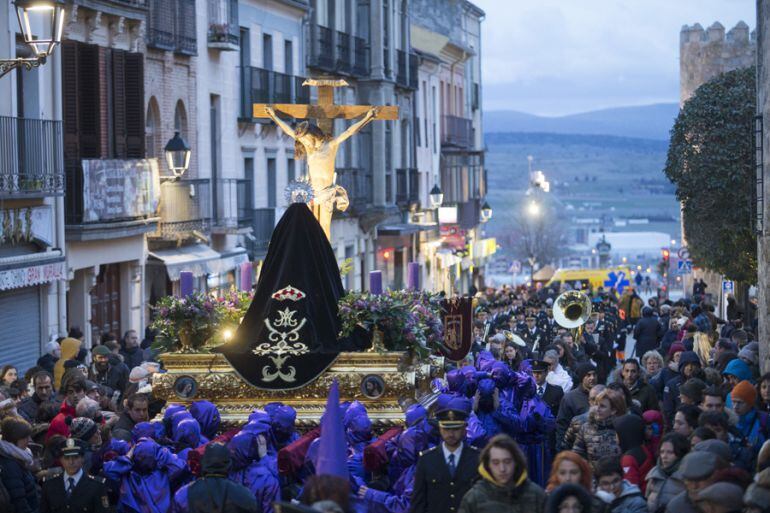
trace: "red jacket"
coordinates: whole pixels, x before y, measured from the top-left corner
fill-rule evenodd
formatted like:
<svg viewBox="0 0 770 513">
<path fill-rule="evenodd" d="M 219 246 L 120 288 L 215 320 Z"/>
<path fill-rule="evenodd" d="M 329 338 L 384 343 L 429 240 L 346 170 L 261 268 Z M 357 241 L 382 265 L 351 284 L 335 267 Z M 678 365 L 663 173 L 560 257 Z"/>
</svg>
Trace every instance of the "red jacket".
<svg viewBox="0 0 770 513">
<path fill-rule="evenodd" d="M 655 459 L 647 446 L 641 446 L 645 456 L 641 464 L 635 456 L 627 452 L 621 458 L 621 463 L 624 473 L 623 478 L 632 484 L 639 486 L 643 495 L 646 493 L 646 487 L 647 483 L 646 479 L 647 475 L 655 464 Z"/>
<path fill-rule="evenodd" d="M 69 425 L 65 422 L 67 417 L 76 418 L 76 412 L 75 407 L 69 405 L 65 399 L 61 404 L 60 411 L 52 420 L 44 440 L 47 441 L 54 435 L 61 435 L 65 437 L 69 437 L 70 433 Z"/>
</svg>

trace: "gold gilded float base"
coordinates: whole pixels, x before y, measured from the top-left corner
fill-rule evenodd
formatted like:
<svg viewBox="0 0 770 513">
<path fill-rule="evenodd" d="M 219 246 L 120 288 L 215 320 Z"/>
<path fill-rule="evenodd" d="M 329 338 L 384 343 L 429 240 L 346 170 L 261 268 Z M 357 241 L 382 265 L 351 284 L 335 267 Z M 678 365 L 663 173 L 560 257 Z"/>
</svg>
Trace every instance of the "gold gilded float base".
<svg viewBox="0 0 770 513">
<path fill-rule="evenodd" d="M 240 425 L 245 423 L 250 413 L 270 402 L 280 401 L 295 408 L 297 412 L 297 426 L 306 428 L 318 425 L 324 410 L 329 390 L 334 378 L 338 381 L 341 401 L 358 400 L 365 405 L 374 426 L 382 428 L 403 424 L 404 418 L 402 404 L 406 406 L 414 402 L 427 381 L 424 366 L 414 366 L 405 352 L 364 353 L 360 352 L 347 352 L 341 354 L 328 370 L 303 388 L 284 391 L 275 391 L 259 389 L 243 381 L 221 354 L 195 353 L 167 353 L 160 356 L 167 372 L 153 377 L 153 395 L 169 402 L 188 404 L 196 400 L 208 400 L 218 405 L 224 426 Z M 364 395 L 363 383 L 365 378 L 372 375 L 379 376 L 384 384 L 381 395 L 375 399 Z M 177 379 L 190 377 L 195 381 L 194 394 L 184 399 L 178 395 Z"/>
</svg>

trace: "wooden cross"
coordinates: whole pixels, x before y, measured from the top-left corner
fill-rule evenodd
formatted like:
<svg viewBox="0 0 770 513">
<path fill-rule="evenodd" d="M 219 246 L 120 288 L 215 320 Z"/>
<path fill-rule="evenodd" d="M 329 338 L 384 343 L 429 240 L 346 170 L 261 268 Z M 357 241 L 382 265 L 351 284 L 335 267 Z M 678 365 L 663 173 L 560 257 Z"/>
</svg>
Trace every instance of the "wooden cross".
<svg viewBox="0 0 770 513">
<path fill-rule="evenodd" d="M 334 87 L 346 87 L 350 85 L 343 79 L 306 79 L 302 85 L 305 86 L 318 87 L 318 104 L 277 104 L 271 105 L 276 112 L 297 119 L 315 119 L 318 126 L 326 135 L 333 136 L 333 122 L 335 118 L 352 119 L 360 117 L 367 113 L 372 107 L 363 105 L 338 105 L 334 103 Z M 398 120 L 398 106 L 382 106 L 374 119 L 381 120 Z M 266 104 L 253 104 L 252 118 L 270 118 L 265 112 Z"/>
</svg>

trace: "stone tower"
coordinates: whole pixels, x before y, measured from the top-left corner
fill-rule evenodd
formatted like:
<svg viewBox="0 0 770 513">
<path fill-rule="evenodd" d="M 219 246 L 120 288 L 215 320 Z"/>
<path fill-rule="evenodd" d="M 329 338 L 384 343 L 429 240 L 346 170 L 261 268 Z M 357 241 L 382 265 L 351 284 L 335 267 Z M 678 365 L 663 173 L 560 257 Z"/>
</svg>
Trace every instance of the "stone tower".
<svg viewBox="0 0 770 513">
<path fill-rule="evenodd" d="M 684 25 L 680 33 L 680 106 L 689 98 L 699 86 L 720 74 L 735 69 L 754 65 L 756 57 L 756 36 L 754 32 L 750 33 L 748 25 L 741 21 L 726 34 L 725 29 L 721 23 L 715 22 L 705 31 L 699 23 L 690 26 Z"/>
</svg>

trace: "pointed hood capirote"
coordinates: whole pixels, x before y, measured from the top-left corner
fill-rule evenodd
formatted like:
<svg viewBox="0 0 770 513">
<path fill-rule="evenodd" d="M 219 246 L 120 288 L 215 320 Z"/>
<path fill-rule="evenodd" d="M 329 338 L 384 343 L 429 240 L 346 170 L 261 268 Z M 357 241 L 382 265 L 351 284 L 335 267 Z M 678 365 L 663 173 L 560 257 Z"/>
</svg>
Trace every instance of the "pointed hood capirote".
<svg viewBox="0 0 770 513">
<path fill-rule="evenodd" d="M 338 384 L 335 378 L 332 384 L 327 401 L 326 409 L 321 420 L 321 434 L 319 440 L 317 457 L 315 463 L 316 474 L 321 475 L 325 474 L 339 477 L 346 480 L 349 478 L 347 462 L 347 447 L 342 416 L 339 405 L 339 393 Z"/>
<path fill-rule="evenodd" d="M 306 205 L 298 203 L 288 207 L 273 233 L 253 300 L 241 324 L 230 342 L 217 348 L 225 356 L 241 377 L 255 387 L 273 390 L 295 389 L 304 386 L 331 365 L 340 351 L 348 349 L 346 340 L 338 340 L 341 325 L 338 315 L 338 301 L 344 294 L 339 269 L 334 252 L 321 227 Z"/>
</svg>

